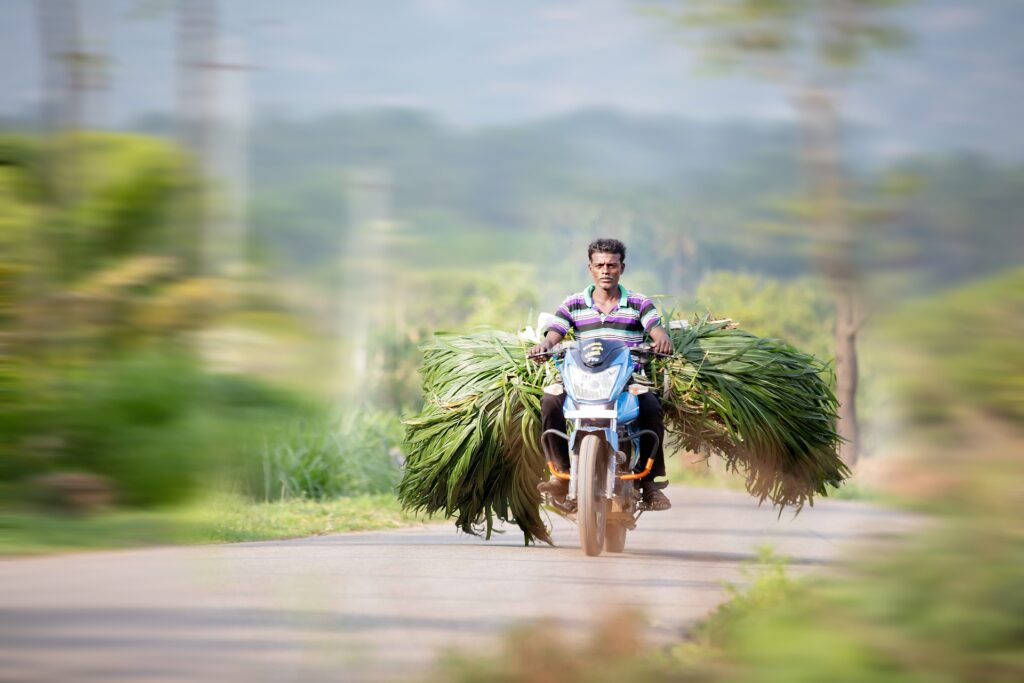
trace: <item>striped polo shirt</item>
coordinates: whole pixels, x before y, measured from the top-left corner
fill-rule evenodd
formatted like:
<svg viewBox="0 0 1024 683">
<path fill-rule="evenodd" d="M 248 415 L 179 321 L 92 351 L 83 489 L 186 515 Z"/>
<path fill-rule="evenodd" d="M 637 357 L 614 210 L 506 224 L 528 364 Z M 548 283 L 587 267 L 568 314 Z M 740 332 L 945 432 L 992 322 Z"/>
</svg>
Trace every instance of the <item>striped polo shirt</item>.
<svg viewBox="0 0 1024 683">
<path fill-rule="evenodd" d="M 661 322 L 656 306 L 647 296 L 636 292 L 630 292 L 620 284 L 620 296 L 618 306 L 607 314 L 600 311 L 594 303 L 592 295 L 596 285 L 590 285 L 585 291 L 568 296 L 556 312 L 554 320 L 547 327 L 564 335 L 573 329 L 578 340 L 597 338 L 621 340 L 631 347 L 643 343 L 647 333 Z"/>
</svg>

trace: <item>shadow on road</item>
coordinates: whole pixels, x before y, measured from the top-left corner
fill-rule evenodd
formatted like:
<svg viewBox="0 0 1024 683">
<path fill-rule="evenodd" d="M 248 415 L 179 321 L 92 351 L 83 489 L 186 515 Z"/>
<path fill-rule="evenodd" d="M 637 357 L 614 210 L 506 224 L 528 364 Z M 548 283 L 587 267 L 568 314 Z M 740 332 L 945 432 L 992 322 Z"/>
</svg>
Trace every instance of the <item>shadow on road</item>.
<svg viewBox="0 0 1024 683">
<path fill-rule="evenodd" d="M 308 610 L 246 609 L 107 608 L 101 609 L 56 608 L 0 609 L 0 625 L 5 646 L 31 649 L 72 648 L 134 647 L 222 651 L 226 645 L 237 651 L 294 648 L 288 642 L 274 637 L 283 628 L 290 632 L 305 631 L 327 635 L 393 629 L 475 633 L 501 631 L 508 626 L 507 620 L 493 618 L 401 617 Z M 231 637 L 244 632 L 245 637 Z"/>
<path fill-rule="evenodd" d="M 695 551 L 691 550 L 659 549 L 627 550 L 623 556 L 658 558 L 681 560 L 691 562 L 714 563 L 734 563 L 732 564 L 755 562 L 759 559 L 758 553 L 748 552 Z M 793 565 L 818 566 L 828 564 L 825 560 L 813 558 L 787 556 L 785 558 L 787 564 Z"/>
</svg>

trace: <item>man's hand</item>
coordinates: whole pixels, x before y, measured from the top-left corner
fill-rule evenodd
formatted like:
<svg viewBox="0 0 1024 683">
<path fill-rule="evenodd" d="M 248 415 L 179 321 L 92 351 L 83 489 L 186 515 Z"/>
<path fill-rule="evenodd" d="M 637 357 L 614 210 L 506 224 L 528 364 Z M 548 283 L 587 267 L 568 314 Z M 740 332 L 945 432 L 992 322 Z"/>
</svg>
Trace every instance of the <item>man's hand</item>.
<svg viewBox="0 0 1024 683">
<path fill-rule="evenodd" d="M 544 363 L 547 359 L 546 353 L 563 339 L 563 335 L 553 330 L 549 330 L 541 342 L 528 350 L 527 357 L 538 363 Z"/>
<path fill-rule="evenodd" d="M 542 363 L 547 360 L 546 353 L 551 349 L 543 342 L 536 345 L 529 349 L 526 356 L 538 363 Z"/>
<path fill-rule="evenodd" d="M 651 348 L 656 353 L 666 355 L 671 355 L 674 351 L 674 346 L 669 336 L 663 327 L 657 326 L 651 330 L 652 343 Z"/>
</svg>

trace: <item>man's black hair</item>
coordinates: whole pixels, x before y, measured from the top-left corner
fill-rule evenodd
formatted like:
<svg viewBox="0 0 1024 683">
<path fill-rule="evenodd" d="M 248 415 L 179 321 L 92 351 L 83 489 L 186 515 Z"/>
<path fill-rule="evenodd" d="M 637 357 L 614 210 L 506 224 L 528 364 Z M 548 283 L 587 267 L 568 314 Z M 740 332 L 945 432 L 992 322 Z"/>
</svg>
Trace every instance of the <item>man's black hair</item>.
<svg viewBox="0 0 1024 683">
<path fill-rule="evenodd" d="M 616 239 L 604 238 L 600 238 L 591 242 L 588 248 L 588 261 L 591 260 L 594 253 L 607 253 L 618 254 L 620 257 L 620 262 L 625 263 L 626 249 L 624 243 Z"/>
</svg>

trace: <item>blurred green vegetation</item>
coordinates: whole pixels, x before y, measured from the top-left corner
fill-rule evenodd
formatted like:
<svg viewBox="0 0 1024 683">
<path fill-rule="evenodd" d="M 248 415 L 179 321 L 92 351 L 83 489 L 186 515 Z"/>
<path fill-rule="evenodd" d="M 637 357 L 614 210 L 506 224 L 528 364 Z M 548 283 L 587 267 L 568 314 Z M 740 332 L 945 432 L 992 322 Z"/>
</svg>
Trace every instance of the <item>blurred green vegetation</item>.
<svg viewBox="0 0 1024 683">
<path fill-rule="evenodd" d="M 920 425 L 951 425 L 965 409 L 976 410 L 995 419 L 1006 419 L 1019 426 L 1024 425 L 1024 345 L 1020 342 L 1024 331 L 1024 268 L 1015 268 L 973 283 L 905 304 L 878 322 L 889 345 L 902 349 L 899 358 L 912 365 L 914 371 L 899 373 L 898 388 L 908 397 L 904 405 L 911 419 Z"/>
<path fill-rule="evenodd" d="M 249 496 L 267 501 L 293 499 L 323 500 L 362 494 L 379 494 L 392 492 L 398 482 L 401 453 L 398 448 L 403 438 L 403 427 L 396 413 L 376 410 L 370 407 L 352 405 L 344 411 L 320 411 L 295 421 L 264 437 L 261 458 L 251 458 L 248 466 L 259 465 L 259 471 L 251 474 L 246 492 Z"/>
<path fill-rule="evenodd" d="M 787 280 L 813 273 L 809 238 L 794 213 L 794 198 L 803 194 L 795 156 L 799 133 L 791 124 L 751 124 L 626 116 L 612 111 L 594 110 L 492 130 L 474 131 L 450 127 L 420 111 L 380 109 L 301 120 L 265 118 L 252 130 L 255 196 L 253 241 L 255 250 L 273 254 L 279 267 L 294 272 L 329 268 L 338 253 L 324 246 L 361 230 L 346 203 L 351 169 L 370 168 L 387 170 L 389 219 L 398 224 L 400 238 L 390 246 L 396 269 L 417 268 L 425 263 L 477 271 L 509 260 L 535 264 L 545 276 L 540 291 L 545 309 L 584 279 L 585 243 L 599 233 L 621 237 L 629 247 L 627 281 L 651 271 L 652 292 L 688 298 L 708 271 L 736 271 Z M 1024 257 L 1016 232 L 1024 172 L 1020 167 L 966 154 L 881 163 L 857 154 L 858 144 L 851 144 L 850 167 L 851 200 L 866 212 L 858 236 L 861 264 L 870 277 L 896 277 L 899 297 L 976 277 L 1019 263 Z M 300 237 L 281 250 L 273 246 L 284 240 L 279 225 L 288 225 Z M 858 143 L 865 132 L 852 128 L 849 136 Z"/>
<path fill-rule="evenodd" d="M 630 248 L 624 282 L 683 312 L 708 308 L 759 334 L 775 336 L 829 359 L 832 309 L 814 278 L 808 239 L 798 227 L 792 198 L 799 195 L 792 126 L 644 119 L 595 110 L 501 129 L 474 131 L 451 128 L 414 111 L 375 110 L 306 120 L 258 119 L 252 130 L 252 188 L 243 272 L 226 278 L 204 265 L 203 202 L 223 199 L 201 180 L 196 160 L 164 138 L 122 133 L 0 134 L 0 484 L 5 506 L 67 507 L 66 475 L 91 474 L 101 478 L 111 505 L 161 506 L 228 489 L 253 498 L 327 497 L 360 489 L 383 490 L 394 471 L 384 424 L 419 405 L 418 344 L 433 332 L 528 325 L 586 282 L 585 246 L 596 234 L 620 236 Z M 1018 375 L 1018 311 L 977 305 L 1020 290 L 1019 274 L 1001 284 L 979 285 L 945 313 L 924 302 L 927 293 L 1021 262 L 1021 245 L 1014 235 L 1024 175 L 1017 166 L 963 155 L 886 164 L 851 158 L 851 196 L 869 205 L 879 186 L 914 188 L 865 224 L 861 247 L 869 291 L 879 303 L 862 369 L 862 414 L 870 431 L 888 439 L 891 405 L 877 398 L 891 388 L 905 392 L 909 417 L 949 435 L 956 397 L 969 394 L 994 420 L 1021 415 L 1017 386 L 1001 382 Z M 352 296 L 373 297 L 362 341 L 347 316 Z M 980 354 L 955 341 L 965 328 L 994 330 Z M 948 315 L 963 324 L 951 334 L 934 327 Z M 368 191 L 356 182 L 366 170 L 381 186 Z M 366 354 L 363 374 L 349 370 L 358 354 Z M 937 362 L 905 351 L 926 348 Z M 347 289 L 362 277 L 364 290 Z"/>
<path fill-rule="evenodd" d="M 652 649 L 642 641 L 645 618 L 637 613 L 613 614 L 594 628 L 584 645 L 553 624 L 522 626 L 507 637 L 501 654 L 491 657 L 453 654 L 435 680 L 516 682 L 629 680 L 702 682 L 729 681 L 986 681 L 1008 683 L 1024 679 L 1024 527 L 1024 466 L 1018 406 L 1019 356 L 1007 342 L 1019 335 L 1021 272 L 1016 269 L 897 308 L 879 323 L 890 341 L 889 371 L 900 372 L 897 388 L 908 401 L 939 402 L 945 409 L 941 420 L 915 413 L 903 443 L 918 445 L 916 461 L 888 475 L 887 492 L 928 513 L 916 535 L 864 544 L 841 565 L 839 574 L 795 581 L 786 574 L 783 562 L 768 553 L 748 573 L 746 587 L 731 589 L 731 598 L 669 651 Z"/>
<path fill-rule="evenodd" d="M 104 476 L 114 485 L 116 503 L 133 506 L 150 506 L 186 500 L 210 480 L 216 480 L 225 466 L 243 457 L 270 417 L 279 419 L 300 409 L 301 401 L 288 393 L 243 377 L 205 374 L 192 356 L 178 352 L 150 349 L 124 356 L 101 360 L 91 365 L 35 381 L 23 381 L 16 387 L 11 406 L 0 416 L 0 429 L 4 435 L 3 480 L 29 480 L 49 471 L 90 472 Z"/>
<path fill-rule="evenodd" d="M 695 309 L 711 311 L 715 316 L 730 317 L 744 329 L 760 336 L 783 339 L 821 359 L 832 358 L 832 330 L 834 322 L 834 303 L 819 281 L 808 277 L 786 281 L 752 274 L 718 271 L 706 274 L 697 286 Z"/>
<path fill-rule="evenodd" d="M 748 586 L 731 589 L 732 597 L 674 648 L 659 652 L 643 642 L 644 618 L 636 613 L 613 613 L 593 628 L 583 645 L 553 623 L 520 627 L 507 636 L 501 654 L 491 657 L 451 654 L 434 680 L 522 683 L 551 680 L 572 682 L 627 680 L 697 682 L 736 681 L 850 681 L 985 681 L 1011 683 L 1024 677 L 1024 654 L 1019 646 L 1024 632 L 1024 539 L 990 518 L 984 524 L 951 522 L 893 552 L 891 547 L 869 551 L 844 572 L 845 578 L 794 580 L 787 576 L 783 563 L 769 553 L 762 557 L 762 567 L 748 569 Z"/>
<path fill-rule="evenodd" d="M 122 509 L 85 517 L 35 514 L 25 511 L 0 512 L 0 555 L 29 555 L 72 551 L 139 547 L 157 544 L 185 544 L 239 542 L 291 538 L 354 531 L 401 527 L 420 521 L 417 517 L 401 510 L 395 496 L 388 494 L 364 494 L 336 499 L 315 501 L 300 499 L 264 503 L 237 496 L 216 495 L 199 499 L 186 504 L 142 510 Z"/>
<path fill-rule="evenodd" d="M 82 535 L 81 546 L 129 543 L 153 520 L 152 541 L 173 540 L 175 532 L 161 530 L 182 515 L 165 511 L 168 505 L 191 506 L 221 492 L 240 492 L 251 500 L 318 499 L 389 492 L 397 476 L 398 415 L 368 412 L 359 407 L 329 418 L 325 400 L 282 380 L 275 368 L 253 371 L 245 366 L 248 350 L 237 346 L 254 339 L 265 355 L 294 353 L 312 340 L 306 323 L 268 281 L 259 278 L 227 279 L 203 268 L 199 179 L 191 159 L 168 142 L 136 135 L 88 132 L 47 137 L 6 135 L 0 142 L 0 238 L 4 247 L 0 271 L 0 314 L 4 322 L 0 361 L 0 487 L 7 528 L 29 528 L 69 546 L 62 524 Z M 36 513 L 59 512 L 53 519 Z"/>
</svg>

